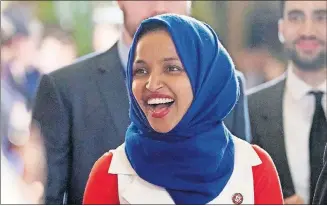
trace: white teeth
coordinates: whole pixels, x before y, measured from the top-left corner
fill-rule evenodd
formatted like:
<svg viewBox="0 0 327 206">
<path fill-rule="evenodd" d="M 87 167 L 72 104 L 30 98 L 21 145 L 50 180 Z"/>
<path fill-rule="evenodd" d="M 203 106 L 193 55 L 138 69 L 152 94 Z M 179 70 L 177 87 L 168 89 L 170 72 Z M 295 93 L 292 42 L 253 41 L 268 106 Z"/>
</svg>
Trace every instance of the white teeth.
<svg viewBox="0 0 327 206">
<path fill-rule="evenodd" d="M 152 98 L 154 99 L 149 99 L 147 103 L 150 105 L 155 104 L 161 104 L 173 102 L 175 100 L 168 98 Z"/>
</svg>

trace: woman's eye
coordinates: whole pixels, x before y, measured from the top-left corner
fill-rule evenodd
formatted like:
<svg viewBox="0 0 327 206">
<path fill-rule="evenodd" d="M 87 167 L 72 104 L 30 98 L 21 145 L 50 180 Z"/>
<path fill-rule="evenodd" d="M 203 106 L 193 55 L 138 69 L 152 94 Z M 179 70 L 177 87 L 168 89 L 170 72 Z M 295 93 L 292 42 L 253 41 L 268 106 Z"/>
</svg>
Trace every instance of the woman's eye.
<svg viewBox="0 0 327 206">
<path fill-rule="evenodd" d="M 138 68 L 134 70 L 133 73 L 134 76 L 140 76 L 144 75 L 148 73 L 146 69 L 144 68 Z"/>
<path fill-rule="evenodd" d="M 177 66 L 168 66 L 167 69 L 168 72 L 179 72 L 183 70 L 179 67 Z"/>
</svg>

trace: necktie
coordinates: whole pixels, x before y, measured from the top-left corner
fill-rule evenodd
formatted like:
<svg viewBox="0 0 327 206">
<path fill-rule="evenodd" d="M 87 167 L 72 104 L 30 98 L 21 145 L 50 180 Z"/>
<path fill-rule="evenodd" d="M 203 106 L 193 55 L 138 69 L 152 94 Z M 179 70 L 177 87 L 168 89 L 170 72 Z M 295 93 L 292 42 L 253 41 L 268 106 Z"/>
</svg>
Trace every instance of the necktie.
<svg viewBox="0 0 327 206">
<path fill-rule="evenodd" d="M 323 165 L 323 159 L 324 147 L 327 141 L 327 123 L 325 114 L 322 105 L 322 101 L 323 92 L 310 92 L 310 94 L 314 95 L 315 99 L 315 107 L 310 134 L 310 139 L 309 143 L 310 151 L 310 168 L 311 172 L 310 177 L 310 203 L 313 197 L 316 184 L 321 170 Z"/>
</svg>

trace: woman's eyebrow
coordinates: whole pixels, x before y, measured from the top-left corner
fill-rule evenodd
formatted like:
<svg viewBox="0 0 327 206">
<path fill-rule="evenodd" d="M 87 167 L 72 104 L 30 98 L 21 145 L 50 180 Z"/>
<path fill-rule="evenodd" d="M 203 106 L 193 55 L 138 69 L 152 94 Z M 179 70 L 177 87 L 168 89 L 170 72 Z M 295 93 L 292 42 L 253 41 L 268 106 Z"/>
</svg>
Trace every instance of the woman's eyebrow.
<svg viewBox="0 0 327 206">
<path fill-rule="evenodd" d="M 141 59 L 138 59 L 134 61 L 134 64 L 146 64 L 146 62 L 145 61 Z"/>
<path fill-rule="evenodd" d="M 176 57 L 166 57 L 161 60 L 162 62 L 173 61 L 178 61 L 180 60 Z"/>
</svg>

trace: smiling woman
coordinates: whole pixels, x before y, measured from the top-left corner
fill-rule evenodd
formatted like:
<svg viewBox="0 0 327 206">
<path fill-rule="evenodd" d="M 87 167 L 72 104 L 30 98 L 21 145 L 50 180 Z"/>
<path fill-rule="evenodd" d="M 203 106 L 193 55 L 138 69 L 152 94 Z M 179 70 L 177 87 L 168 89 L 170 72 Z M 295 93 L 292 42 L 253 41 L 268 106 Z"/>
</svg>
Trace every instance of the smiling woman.
<svg viewBox="0 0 327 206">
<path fill-rule="evenodd" d="M 95 164 L 91 172 L 84 195 L 84 204 L 229 204 L 282 204 L 282 198 L 278 176 L 269 155 L 263 150 L 233 136 L 225 126 L 223 121 L 236 104 L 239 94 L 239 87 L 233 62 L 211 27 L 193 18 L 179 15 L 168 14 L 152 17 L 142 22 L 136 33 L 130 50 L 127 71 L 127 85 L 130 101 L 130 115 L 131 123 L 126 132 L 124 144 L 100 158 Z"/>
<path fill-rule="evenodd" d="M 189 79 L 177 54 L 173 41 L 167 31 L 162 27 L 159 29 L 151 30 L 147 30 L 148 33 L 143 33 L 136 48 L 136 53 L 133 68 L 133 80 L 132 89 L 135 97 L 151 126 L 156 132 L 166 133 L 173 129 L 182 118 L 191 104 L 193 97 L 192 88 Z M 159 44 L 156 42 L 162 42 Z"/>
</svg>

